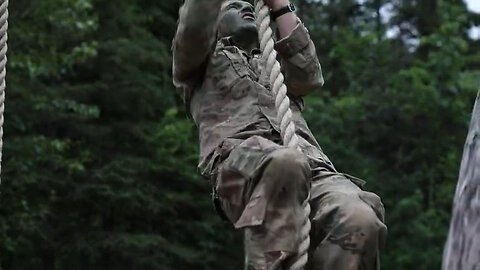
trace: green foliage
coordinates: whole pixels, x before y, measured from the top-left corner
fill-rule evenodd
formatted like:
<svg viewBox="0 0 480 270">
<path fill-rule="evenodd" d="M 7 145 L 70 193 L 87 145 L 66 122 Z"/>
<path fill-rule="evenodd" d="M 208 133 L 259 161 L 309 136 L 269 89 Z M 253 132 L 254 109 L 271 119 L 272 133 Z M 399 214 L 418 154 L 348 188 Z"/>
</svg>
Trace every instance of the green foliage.
<svg viewBox="0 0 480 270">
<path fill-rule="evenodd" d="M 191 120 L 186 118 L 183 105 L 171 82 L 171 58 L 170 45 L 175 29 L 180 0 L 151 1 L 61 0 L 10 1 L 9 53 L 3 172 L 0 199 L 0 270 L 38 269 L 242 269 L 241 237 L 218 218 L 213 209 L 208 181 L 200 178 L 196 170 L 198 151 L 196 129 Z M 381 261 L 385 269 L 439 269 L 450 216 L 450 209 L 470 113 L 480 81 L 479 43 L 466 35 L 469 26 L 479 23 L 478 16 L 467 11 L 463 2 L 446 0 L 355 1 L 351 0 L 312 1 L 298 0 L 300 14 L 316 44 L 326 81 L 323 89 L 306 98 L 305 116 L 323 148 L 339 170 L 368 180 L 367 188 L 381 195 L 387 210 L 388 242 Z M 392 16 L 388 22 L 379 17 L 380 9 L 390 5 Z M 397 27 L 400 31 L 396 37 L 386 39 L 386 30 Z"/>
<path fill-rule="evenodd" d="M 326 68 L 328 76 L 323 92 L 309 99 L 307 117 L 327 155 L 331 156 L 338 168 L 368 180 L 368 188 L 381 195 L 386 207 L 389 236 L 382 262 L 384 269 L 439 269 L 450 217 L 451 205 L 462 151 L 474 98 L 478 89 L 478 71 L 466 69 L 465 65 L 469 56 L 469 45 L 475 43 L 464 34 L 468 13 L 462 3 L 442 1 L 435 1 L 436 9 L 426 10 L 423 6 L 427 1 L 407 1 L 394 10 L 397 14 L 390 22 L 403 26 L 415 19 L 415 23 L 425 22 L 423 18 L 438 18 L 433 26 L 431 20 L 425 25 L 409 25 L 419 29 L 420 36 L 407 38 L 418 38 L 419 48 L 412 48 L 402 35 L 395 39 L 378 38 L 378 30 L 384 27 L 370 28 L 370 32 L 356 32 L 357 25 L 341 25 L 336 31 L 334 47 L 328 48 L 327 63 L 332 63 L 333 71 Z M 322 29 L 311 34 L 325 37 L 331 34 Z M 317 24 L 323 24 L 318 18 Z M 404 11 L 407 5 L 409 12 Z"/>
<path fill-rule="evenodd" d="M 240 266 L 241 248 L 226 252 L 221 260 L 215 256 L 227 246 L 238 246 L 238 240 L 212 210 L 209 183 L 196 174 L 197 145 L 194 124 L 178 111 L 180 101 L 171 83 L 170 71 L 171 59 L 169 42 L 173 36 L 179 1 L 92 1 L 76 0 L 24 1 L 11 2 L 8 87 L 5 135 L 0 233 L 0 264 L 4 269 L 210 269 L 226 263 L 233 256 Z"/>
</svg>

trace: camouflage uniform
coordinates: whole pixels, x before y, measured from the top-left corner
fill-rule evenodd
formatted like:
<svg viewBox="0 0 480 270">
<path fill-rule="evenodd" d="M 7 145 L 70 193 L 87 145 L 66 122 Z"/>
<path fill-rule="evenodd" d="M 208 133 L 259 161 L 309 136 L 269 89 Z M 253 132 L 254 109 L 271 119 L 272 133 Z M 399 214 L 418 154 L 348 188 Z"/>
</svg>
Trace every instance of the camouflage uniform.
<svg viewBox="0 0 480 270">
<path fill-rule="evenodd" d="M 258 51 L 247 52 L 233 45 L 229 37 L 216 40 L 216 29 L 221 0 L 186 0 L 180 11 L 179 25 L 173 44 L 174 61 L 173 66 L 174 84 L 182 90 L 187 109 L 199 129 L 200 147 L 199 169 L 202 175 L 210 179 L 223 214 L 235 227 L 245 232 L 246 269 L 282 269 L 276 267 L 288 264 L 289 258 L 298 248 L 302 218 L 302 204 L 310 190 L 312 212 L 310 217 L 312 221 L 309 269 L 322 270 L 379 269 L 378 255 L 386 234 L 386 228 L 383 223 L 384 211 L 380 198 L 373 193 L 362 191 L 358 184 L 361 180 L 337 172 L 333 165 L 321 149 L 301 115 L 304 103 L 300 97 L 323 85 L 323 80 L 314 45 L 301 21 L 288 37 L 276 42 L 275 47 L 279 54 L 291 100 L 291 106 L 302 153 L 282 146 L 273 95 L 269 88 L 267 78 L 261 77 L 261 56 Z"/>
</svg>

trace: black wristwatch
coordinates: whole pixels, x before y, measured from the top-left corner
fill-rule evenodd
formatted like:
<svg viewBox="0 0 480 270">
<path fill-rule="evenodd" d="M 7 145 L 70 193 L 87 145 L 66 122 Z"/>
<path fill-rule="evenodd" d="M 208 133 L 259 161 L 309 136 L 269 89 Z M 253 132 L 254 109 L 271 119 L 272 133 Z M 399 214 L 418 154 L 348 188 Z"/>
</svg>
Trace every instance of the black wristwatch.
<svg viewBox="0 0 480 270">
<path fill-rule="evenodd" d="M 293 3 L 290 3 L 290 4 L 275 11 L 270 11 L 270 14 L 271 20 L 275 20 L 279 17 L 287 13 L 293 12 L 296 11 L 296 8 Z"/>
</svg>

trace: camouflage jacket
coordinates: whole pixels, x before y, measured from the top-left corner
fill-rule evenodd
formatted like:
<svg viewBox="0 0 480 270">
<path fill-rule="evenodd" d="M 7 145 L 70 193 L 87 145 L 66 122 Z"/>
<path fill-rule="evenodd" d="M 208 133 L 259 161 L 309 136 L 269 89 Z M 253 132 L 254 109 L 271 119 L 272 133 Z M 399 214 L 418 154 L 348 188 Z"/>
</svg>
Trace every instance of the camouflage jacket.
<svg viewBox="0 0 480 270">
<path fill-rule="evenodd" d="M 279 124 L 277 120 L 273 93 L 269 90 L 268 79 L 261 77 L 261 53 L 257 50 L 247 52 L 231 44 L 229 37 L 217 40 L 216 35 L 217 18 L 222 0 L 187 0 L 180 10 L 179 24 L 173 43 L 173 71 L 174 85 L 183 91 L 183 95 L 188 111 L 199 129 L 200 153 L 199 170 L 206 178 L 215 173 L 217 161 L 226 157 L 232 148 L 251 136 L 258 135 L 280 143 Z M 301 97 L 322 86 L 323 80 L 321 69 L 314 46 L 305 27 L 300 21 L 290 35 L 276 42 L 275 48 L 278 52 L 290 98 L 293 117 L 303 153 L 317 166 L 335 171 L 334 167 L 322 151 L 301 114 L 303 103 Z"/>
</svg>

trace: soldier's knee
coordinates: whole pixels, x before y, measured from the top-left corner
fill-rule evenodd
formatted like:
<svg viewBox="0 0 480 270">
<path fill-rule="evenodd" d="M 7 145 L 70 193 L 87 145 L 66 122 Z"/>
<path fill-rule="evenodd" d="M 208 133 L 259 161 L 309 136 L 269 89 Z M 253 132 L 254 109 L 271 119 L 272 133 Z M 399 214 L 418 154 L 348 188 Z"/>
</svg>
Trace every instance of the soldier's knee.
<svg viewBox="0 0 480 270">
<path fill-rule="evenodd" d="M 338 244 L 344 248 L 349 249 L 354 249 L 368 253 L 371 252 L 375 252 L 384 245 L 385 237 L 386 239 L 387 229 L 382 220 L 382 217 L 377 214 L 378 211 L 373 208 L 370 204 L 361 203 L 351 207 L 345 211 L 345 215 L 339 225 L 340 228 L 346 229 L 344 236 L 349 236 L 343 241 L 339 241 Z"/>
<path fill-rule="evenodd" d="M 293 149 L 281 149 L 275 151 L 270 154 L 270 159 L 264 170 L 263 177 L 263 181 L 271 181 L 273 190 L 297 193 L 303 200 L 307 196 L 308 190 L 308 180 L 310 177 L 310 168 L 307 160 L 301 153 Z M 275 194 L 278 192 L 274 192 L 271 194 Z"/>
<path fill-rule="evenodd" d="M 359 195 L 358 193 L 359 198 L 371 208 L 380 221 L 384 222 L 385 216 L 385 211 L 384 206 L 379 196 L 371 192 L 364 191 L 360 191 Z"/>
<path fill-rule="evenodd" d="M 305 156 L 301 153 L 295 149 L 285 148 L 286 149 L 281 149 L 274 151 L 271 155 L 271 159 L 268 165 L 269 168 L 276 171 L 285 173 L 287 176 L 301 173 L 304 177 L 309 174 L 310 169 L 308 162 Z"/>
<path fill-rule="evenodd" d="M 313 221 L 313 228 L 312 241 L 315 251 L 312 260 L 313 269 L 375 269 L 376 262 L 379 251 L 384 245 L 386 237 L 387 229 L 383 222 L 383 218 L 384 210 L 379 197 L 373 193 L 362 191 L 357 189 L 353 189 L 348 192 L 330 192 L 317 202 L 322 202 L 317 205 Z"/>
</svg>

